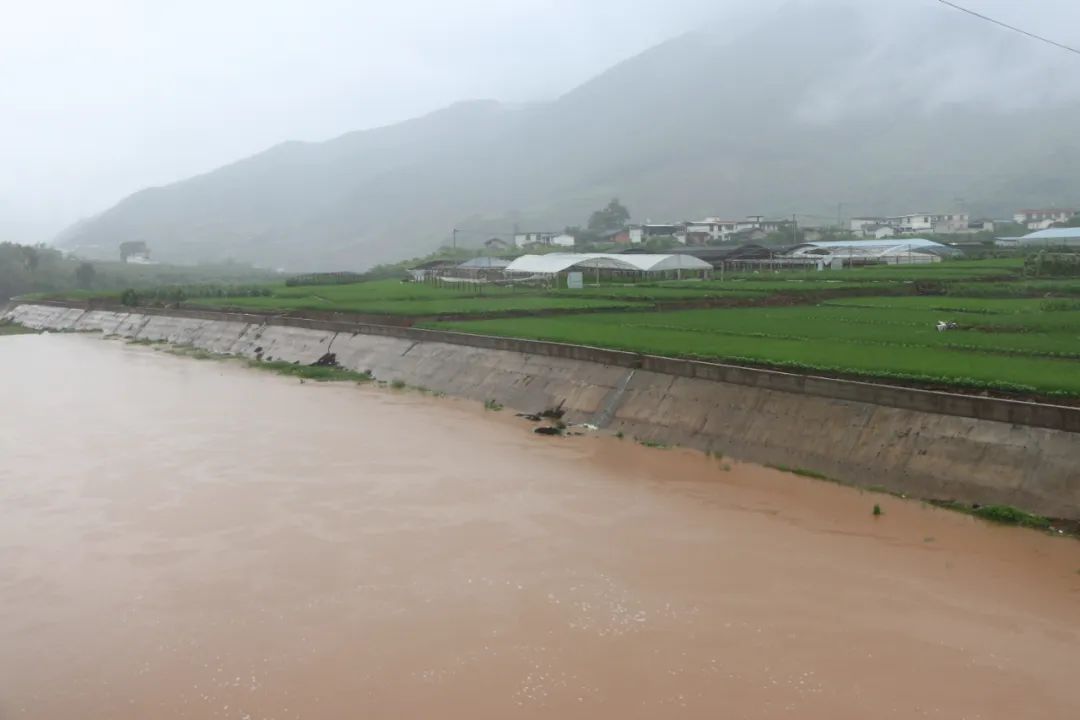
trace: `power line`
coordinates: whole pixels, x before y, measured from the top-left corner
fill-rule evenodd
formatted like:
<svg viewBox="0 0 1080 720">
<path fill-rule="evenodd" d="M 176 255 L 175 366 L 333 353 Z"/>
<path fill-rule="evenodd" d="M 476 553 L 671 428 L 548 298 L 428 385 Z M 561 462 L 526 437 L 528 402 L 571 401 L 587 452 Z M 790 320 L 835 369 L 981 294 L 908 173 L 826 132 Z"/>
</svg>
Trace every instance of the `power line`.
<svg viewBox="0 0 1080 720">
<path fill-rule="evenodd" d="M 970 9 L 961 6 L 947 0 L 938 0 L 940 3 L 983 20 L 997 25 L 1039 41 L 1046 43 L 1075 54 L 1080 55 L 1080 50 L 1033 33 L 990 17 Z"/>
</svg>

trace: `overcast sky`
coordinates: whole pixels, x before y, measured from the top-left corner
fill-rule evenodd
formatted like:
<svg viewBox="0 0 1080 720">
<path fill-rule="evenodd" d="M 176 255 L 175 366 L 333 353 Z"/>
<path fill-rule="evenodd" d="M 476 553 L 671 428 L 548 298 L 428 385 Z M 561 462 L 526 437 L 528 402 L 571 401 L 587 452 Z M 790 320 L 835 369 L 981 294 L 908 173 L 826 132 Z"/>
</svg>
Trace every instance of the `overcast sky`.
<svg viewBox="0 0 1080 720">
<path fill-rule="evenodd" d="M 0 0 L 0 240 L 41 242 L 78 218 L 100 212 L 134 190 L 183 178 L 254 153 L 286 139 L 324 140 L 342 133 L 408 118 L 462 99 L 491 98 L 514 102 L 553 98 L 613 64 L 677 34 L 703 26 L 734 27 L 747 16 L 782 0 L 207 0 Z M 1070 43 L 1080 44 L 1080 1 L 1063 0 L 959 0 L 962 4 Z M 889 17 L 908 8 L 937 5 L 933 0 L 858 0 Z"/>
</svg>

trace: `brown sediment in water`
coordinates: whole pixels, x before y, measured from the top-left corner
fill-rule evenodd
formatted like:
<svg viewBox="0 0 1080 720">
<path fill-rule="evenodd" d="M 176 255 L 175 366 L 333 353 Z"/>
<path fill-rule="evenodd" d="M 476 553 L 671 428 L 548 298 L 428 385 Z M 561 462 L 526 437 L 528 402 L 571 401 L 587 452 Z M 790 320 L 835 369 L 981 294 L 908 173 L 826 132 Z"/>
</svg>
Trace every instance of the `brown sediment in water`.
<svg viewBox="0 0 1080 720">
<path fill-rule="evenodd" d="M 625 439 L 535 437 L 530 423 L 468 403 L 345 385 L 321 386 L 81 336 L 6 337 L 0 343 L 0 659 L 0 718 L 550 718 L 847 718 L 890 717 L 1071 718 L 1080 716 L 1080 544 L 891 498 L 678 450 L 652 451 Z"/>
</svg>

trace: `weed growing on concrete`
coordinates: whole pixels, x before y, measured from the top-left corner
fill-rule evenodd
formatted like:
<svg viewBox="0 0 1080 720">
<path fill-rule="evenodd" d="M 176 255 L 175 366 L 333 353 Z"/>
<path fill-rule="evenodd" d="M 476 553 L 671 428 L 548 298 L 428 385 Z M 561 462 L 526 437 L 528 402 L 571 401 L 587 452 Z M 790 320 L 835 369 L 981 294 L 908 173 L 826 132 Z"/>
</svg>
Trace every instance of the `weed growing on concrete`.
<svg viewBox="0 0 1080 720">
<path fill-rule="evenodd" d="M 977 516 L 993 522 L 1047 530 L 1050 526 L 1050 522 L 1047 518 L 1029 513 L 1010 506 L 996 505 L 992 506 L 982 506 L 972 512 Z"/>
<path fill-rule="evenodd" d="M 615 437 L 621 440 L 625 437 L 623 431 L 619 431 L 615 433 Z"/>
<path fill-rule="evenodd" d="M 406 384 L 403 380 L 399 379 L 394 379 L 391 383 L 391 388 L 396 390 L 400 390 L 406 388 Z"/>
<path fill-rule="evenodd" d="M 805 477 L 819 480 L 832 481 L 832 479 L 821 473 L 814 471 L 801 468 L 792 468 L 780 465 L 767 465 L 769 468 Z"/>
<path fill-rule="evenodd" d="M 38 331 L 16 323 L 7 321 L 2 321 L 0 324 L 0 336 L 6 335 L 29 334 L 38 333 Z"/>
<path fill-rule="evenodd" d="M 726 472 L 730 472 L 732 468 L 733 467 L 729 464 L 726 463 L 722 465 L 722 470 Z"/>
<path fill-rule="evenodd" d="M 931 501 L 935 506 L 953 510 L 976 516 L 986 520 L 1000 524 L 1046 530 L 1051 529 L 1051 521 L 1045 517 L 1029 513 L 1013 507 L 1004 505 L 974 506 L 967 506 L 960 503 L 949 501 Z"/>
<path fill-rule="evenodd" d="M 249 365 L 255 368 L 275 372 L 279 374 L 322 382 L 335 381 L 351 381 L 359 383 L 371 382 L 373 378 L 367 373 L 362 373 L 338 367 L 299 365 L 282 361 L 263 362 L 251 361 Z"/>
<path fill-rule="evenodd" d="M 484 402 L 484 406 L 485 410 L 497 412 L 503 410 L 504 406 L 493 399 L 489 399 Z"/>
<path fill-rule="evenodd" d="M 649 440 L 645 440 L 638 438 L 638 443 L 646 447 L 657 449 L 670 449 L 670 446 L 664 443 L 657 441 Z"/>
<path fill-rule="evenodd" d="M 228 356 L 221 355 L 209 352 L 205 350 L 191 346 L 172 346 L 164 349 L 171 354 L 198 360 L 222 359 Z"/>
<path fill-rule="evenodd" d="M 883 512 L 880 505 L 876 503 L 873 507 L 873 514 L 876 518 L 876 516 L 880 516 L 884 513 Z"/>
</svg>

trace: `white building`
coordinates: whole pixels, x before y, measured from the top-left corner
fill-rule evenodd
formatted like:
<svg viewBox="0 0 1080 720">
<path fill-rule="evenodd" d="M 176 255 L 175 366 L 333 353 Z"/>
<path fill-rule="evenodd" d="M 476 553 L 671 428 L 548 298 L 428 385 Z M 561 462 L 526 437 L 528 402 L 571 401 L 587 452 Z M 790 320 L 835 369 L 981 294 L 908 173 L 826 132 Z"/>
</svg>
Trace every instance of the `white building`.
<svg viewBox="0 0 1080 720">
<path fill-rule="evenodd" d="M 693 244 L 707 244 L 711 242 L 726 242 L 738 231 L 741 221 L 725 220 L 714 217 L 709 217 L 702 220 L 689 222 L 686 227 L 688 241 Z"/>
<path fill-rule="evenodd" d="M 1071 209 L 1051 208 L 1047 209 L 1029 209 L 1021 210 L 1014 214 L 1014 221 L 1026 227 L 1030 230 L 1042 230 L 1050 228 L 1054 224 L 1065 222 L 1077 214 L 1075 210 Z"/>
<path fill-rule="evenodd" d="M 648 223 L 640 225 L 632 225 L 627 228 L 630 244 L 640 244 L 653 238 L 670 236 L 680 243 L 686 244 L 687 232 L 686 224 L 656 224 Z"/>
<path fill-rule="evenodd" d="M 899 216 L 885 217 L 861 217 L 851 218 L 849 226 L 852 232 L 859 236 L 881 238 L 890 236 L 888 232 L 881 232 L 882 228 L 892 228 L 894 234 L 907 235 L 923 233 L 954 234 L 971 232 L 970 226 L 970 216 L 966 213 L 914 213 Z"/>
<path fill-rule="evenodd" d="M 566 233 L 562 233 L 555 236 L 550 239 L 550 244 L 553 245 L 565 247 L 571 247 L 575 246 L 576 240 L 575 236 Z"/>
<path fill-rule="evenodd" d="M 895 228 L 901 234 L 912 234 L 925 232 L 944 234 L 966 233 L 971 219 L 967 213 L 934 214 L 922 213 L 887 218 L 887 224 Z"/>
<path fill-rule="evenodd" d="M 887 218 L 867 216 L 868 217 L 854 217 L 850 219 L 849 224 L 850 231 L 857 236 L 866 237 L 871 235 L 874 230 L 883 226 L 887 226 Z"/>
<path fill-rule="evenodd" d="M 770 220 L 762 216 L 749 216 L 744 220 L 727 220 L 715 217 L 710 217 L 700 220 L 687 223 L 685 227 L 685 242 L 696 245 L 707 244 L 715 242 L 726 242 L 734 239 L 740 233 L 757 230 L 769 233 L 790 228 L 790 220 Z"/>
<path fill-rule="evenodd" d="M 534 244 L 545 245 L 550 245 L 555 237 L 561 235 L 560 233 L 550 232 L 528 232 L 514 234 L 514 242 L 517 247 L 523 247 Z"/>
</svg>

